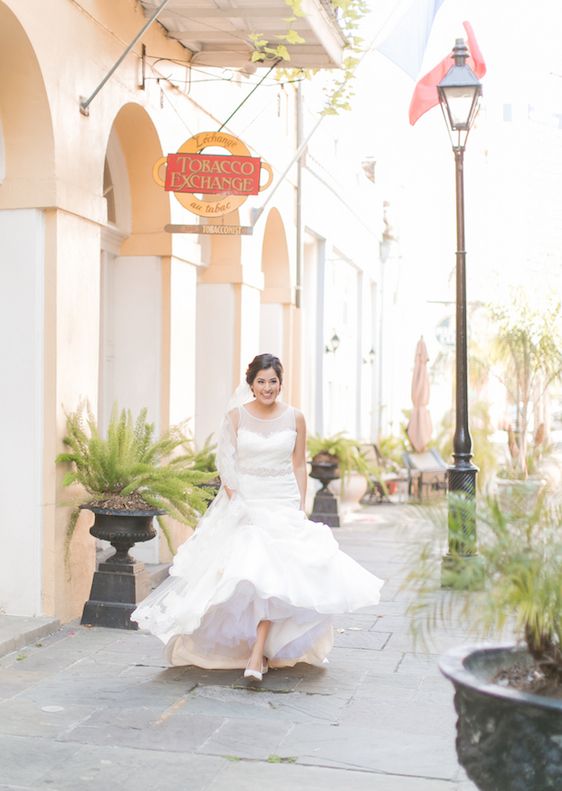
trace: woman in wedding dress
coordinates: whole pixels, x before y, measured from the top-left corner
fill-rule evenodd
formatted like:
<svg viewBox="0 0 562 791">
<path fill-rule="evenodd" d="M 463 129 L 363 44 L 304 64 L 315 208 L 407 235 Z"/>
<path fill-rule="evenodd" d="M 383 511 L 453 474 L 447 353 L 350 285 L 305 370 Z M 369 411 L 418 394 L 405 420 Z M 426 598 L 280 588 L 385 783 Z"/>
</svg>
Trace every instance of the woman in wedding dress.
<svg viewBox="0 0 562 791">
<path fill-rule="evenodd" d="M 193 535 L 178 549 L 169 577 L 138 606 L 130 618 L 163 641 L 167 660 L 173 665 L 194 665 L 208 669 L 245 668 L 245 676 L 260 680 L 269 667 L 293 666 L 300 661 L 322 666 L 333 644 L 332 616 L 377 604 L 382 583 L 339 549 L 329 527 L 308 520 L 304 512 L 307 478 L 305 421 L 301 412 L 279 400 L 284 371 L 278 358 L 268 353 L 256 356 L 247 369 L 246 384 L 239 388 L 222 426 L 217 452 L 217 464 L 223 486 Z"/>
</svg>

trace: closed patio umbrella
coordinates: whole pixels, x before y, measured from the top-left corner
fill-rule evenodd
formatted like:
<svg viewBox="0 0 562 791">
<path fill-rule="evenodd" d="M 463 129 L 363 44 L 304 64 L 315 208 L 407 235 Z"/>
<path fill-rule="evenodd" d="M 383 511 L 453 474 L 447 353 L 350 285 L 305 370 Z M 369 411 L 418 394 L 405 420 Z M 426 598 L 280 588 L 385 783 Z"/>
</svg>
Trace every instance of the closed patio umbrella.
<svg viewBox="0 0 562 791">
<path fill-rule="evenodd" d="M 425 450 L 430 440 L 432 433 L 432 420 L 428 409 L 429 397 L 429 377 L 427 364 L 429 359 L 425 342 L 422 336 L 416 346 L 415 362 L 412 383 L 411 394 L 413 406 L 412 414 L 408 425 L 407 432 L 412 445 L 417 452 L 421 452 Z"/>
</svg>

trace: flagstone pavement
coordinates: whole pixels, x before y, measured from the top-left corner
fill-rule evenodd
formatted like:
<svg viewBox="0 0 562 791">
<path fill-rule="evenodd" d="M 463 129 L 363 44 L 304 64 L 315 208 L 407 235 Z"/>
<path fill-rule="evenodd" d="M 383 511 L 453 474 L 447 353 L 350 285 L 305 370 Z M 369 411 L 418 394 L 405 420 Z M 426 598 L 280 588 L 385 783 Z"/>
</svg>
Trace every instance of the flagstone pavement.
<svg viewBox="0 0 562 791">
<path fill-rule="evenodd" d="M 342 528 L 333 531 L 344 550 L 386 581 L 380 605 L 363 612 L 337 618 L 335 647 L 325 670 L 306 666 L 269 671 L 261 685 L 245 682 L 240 672 L 166 667 L 159 641 L 145 633 L 68 625 L 0 658 L 0 791 L 107 791 L 111 788 L 127 791 L 255 791 L 433 791 L 474 791 L 457 763 L 455 752 L 455 719 L 452 688 L 436 668 L 439 651 L 471 639 L 461 631 L 437 633 L 435 647 L 414 650 L 406 610 L 412 594 L 400 588 L 415 546 L 428 537 L 431 529 L 413 506 L 390 504 L 365 507 L 348 515 Z"/>
</svg>

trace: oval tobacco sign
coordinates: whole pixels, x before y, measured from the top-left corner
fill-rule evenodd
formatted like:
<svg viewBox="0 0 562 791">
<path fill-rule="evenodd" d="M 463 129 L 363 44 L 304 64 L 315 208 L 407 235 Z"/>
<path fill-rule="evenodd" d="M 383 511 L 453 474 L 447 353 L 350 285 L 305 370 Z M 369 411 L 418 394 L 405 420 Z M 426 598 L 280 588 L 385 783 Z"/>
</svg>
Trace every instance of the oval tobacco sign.
<svg viewBox="0 0 562 791">
<path fill-rule="evenodd" d="M 154 164 L 153 177 L 156 183 L 175 194 L 176 199 L 189 211 L 202 217 L 219 217 L 236 210 L 243 204 L 249 195 L 255 195 L 269 187 L 273 178 L 272 168 L 259 158 L 250 156 L 250 151 L 242 141 L 231 135 L 221 132 L 202 132 L 187 140 L 176 153 L 161 158 Z M 229 153 L 225 155 L 200 153 L 207 147 L 218 147 L 226 149 Z M 262 169 L 266 171 L 268 177 L 265 184 L 260 184 Z M 160 176 L 161 168 L 166 165 L 165 179 Z"/>
</svg>

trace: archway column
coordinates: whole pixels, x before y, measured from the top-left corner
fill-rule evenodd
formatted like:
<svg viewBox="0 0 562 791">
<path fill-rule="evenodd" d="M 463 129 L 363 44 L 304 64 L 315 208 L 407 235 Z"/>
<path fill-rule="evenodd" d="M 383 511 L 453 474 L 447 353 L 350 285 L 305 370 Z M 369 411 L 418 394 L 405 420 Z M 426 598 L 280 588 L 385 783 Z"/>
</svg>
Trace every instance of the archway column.
<svg viewBox="0 0 562 791">
<path fill-rule="evenodd" d="M 61 440 L 65 432 L 65 410 L 73 411 L 81 400 L 88 399 L 95 414 L 97 408 L 99 292 L 99 225 L 58 209 L 17 209 L 0 211 L 3 265 L 0 269 L 0 292 L 8 296 L 0 314 L 0 355 L 7 373 L 0 392 L 0 431 L 2 438 L 0 469 L 5 496 L 0 507 L 0 517 L 5 528 L 0 559 L 1 607 L 11 615 L 55 615 L 65 621 L 77 615 L 87 595 L 95 561 L 94 542 L 87 530 L 92 518 L 86 511 L 80 517 L 71 548 L 68 565 L 65 565 L 65 543 L 72 493 L 62 487 L 63 470 L 55 466 L 55 457 L 63 448 Z"/>
<path fill-rule="evenodd" d="M 189 262 L 173 257 L 163 258 L 163 322 L 163 357 L 165 368 L 162 379 L 162 418 L 164 424 L 171 425 L 190 419 L 192 429 L 195 410 L 195 382 L 193 373 L 195 369 L 196 335 L 197 277 L 197 267 Z"/>
<path fill-rule="evenodd" d="M 43 428 L 45 423 L 42 411 L 41 397 L 44 387 L 43 374 L 45 367 L 42 339 L 46 282 L 45 269 L 45 230 L 44 213 L 37 209 L 0 210 L 0 236 L 2 240 L 2 265 L 0 269 L 0 294 L 10 296 L 2 302 L 0 314 L 0 356 L 3 374 L 0 392 L 0 435 L 2 439 L 2 452 L 0 456 L 0 472 L 3 494 L 0 506 L 0 517 L 2 525 L 2 550 L 0 554 L 0 609 L 14 615 L 36 615 L 42 612 L 41 589 L 41 513 L 43 498 Z"/>
<path fill-rule="evenodd" d="M 248 362 L 259 351 L 256 346 L 259 337 L 260 315 L 260 294 L 263 287 L 263 274 L 240 264 L 218 263 L 201 270 L 197 290 L 196 419 L 195 424 L 197 441 L 201 442 L 210 434 L 216 432 L 218 422 L 233 391 L 243 379 Z"/>
<path fill-rule="evenodd" d="M 261 317 L 260 350 L 274 353 L 282 359 L 285 369 L 286 386 L 284 390 L 284 398 L 296 407 L 300 407 L 302 403 L 301 370 L 301 310 L 295 306 L 294 291 L 291 287 L 282 288 L 272 287 L 265 288 L 261 296 Z"/>
<path fill-rule="evenodd" d="M 97 409 L 99 357 L 99 336 L 100 226 L 76 215 L 55 209 L 44 211 L 45 231 L 45 281 L 43 331 L 43 379 L 42 438 L 43 448 L 42 499 L 38 507 L 42 513 L 43 533 L 43 562 L 42 597 L 44 613 L 68 620 L 80 613 L 83 603 L 87 599 L 92 576 L 95 568 L 95 543 L 88 530 L 93 520 L 89 511 L 81 513 L 70 548 L 69 563 L 65 565 L 65 539 L 71 507 L 65 504 L 71 499 L 69 491 L 62 488 L 63 470 L 54 464 L 55 455 L 63 449 L 60 439 L 65 433 L 65 410 L 73 411 L 83 399 L 87 399 L 95 415 Z"/>
</svg>

